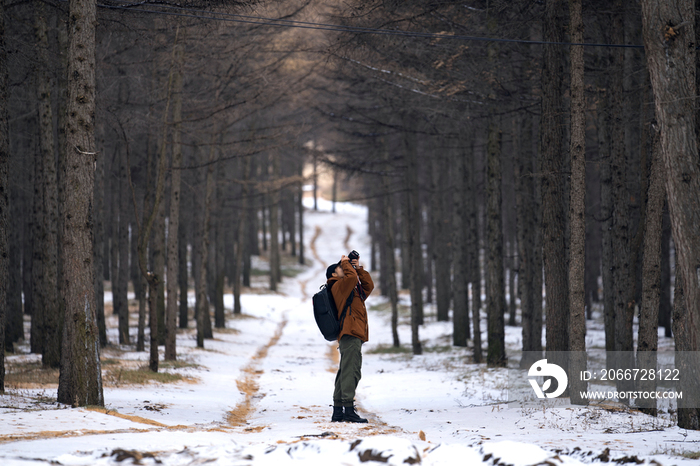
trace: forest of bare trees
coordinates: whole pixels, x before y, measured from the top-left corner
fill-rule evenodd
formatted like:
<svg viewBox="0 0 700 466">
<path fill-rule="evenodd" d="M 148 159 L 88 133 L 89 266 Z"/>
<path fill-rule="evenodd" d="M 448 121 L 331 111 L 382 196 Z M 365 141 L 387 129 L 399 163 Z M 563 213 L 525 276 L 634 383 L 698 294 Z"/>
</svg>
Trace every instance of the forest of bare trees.
<svg viewBox="0 0 700 466">
<path fill-rule="evenodd" d="M 199 348 L 241 308 L 240 293 L 251 281 L 256 256 L 269 264 L 269 289 L 275 291 L 282 278 L 282 260 L 304 263 L 302 199 L 305 185 L 316 184 L 318 170 L 332 173 L 334 198 L 367 204 L 372 248 L 361 256 L 378 273 L 377 288 L 392 305 L 393 345 L 409 344 L 414 355 L 422 353 L 420 330 L 426 318 L 452 322 L 452 345 L 469 348 L 474 362 L 506 367 L 505 326 L 522 327 L 522 368 L 545 356 L 572 371 L 585 370 L 585 358 L 560 359 L 564 351 L 586 352 L 586 322 L 602 321 L 607 351 L 638 352 L 639 367 L 653 363 L 640 354 L 657 351 L 659 327 L 679 351 L 694 352 L 700 347 L 700 122 L 695 111 L 700 78 L 696 48 L 700 35 L 694 1 L 475 0 L 466 2 L 394 1 L 177 1 L 172 3 L 86 0 L 13 2 L 0 0 L 0 350 L 11 352 L 24 339 L 47 367 L 60 367 L 58 401 L 75 406 L 103 404 L 99 348 L 113 344 L 132 351 L 150 351 L 149 370 L 159 371 L 159 359 L 175 360 L 177 330 L 194 327 Z M 411 342 L 398 341 L 399 293 L 404 288 L 410 295 Z M 680 406 L 678 426 L 700 430 L 700 411 Z M 686 361 L 685 389 L 699 393 L 700 368 Z M 224 309 L 224 293 L 233 293 L 234 309 Z M 119 325 L 112 334 L 105 323 L 112 313 Z M 0 391 L 5 367 L 0 363 Z"/>
</svg>

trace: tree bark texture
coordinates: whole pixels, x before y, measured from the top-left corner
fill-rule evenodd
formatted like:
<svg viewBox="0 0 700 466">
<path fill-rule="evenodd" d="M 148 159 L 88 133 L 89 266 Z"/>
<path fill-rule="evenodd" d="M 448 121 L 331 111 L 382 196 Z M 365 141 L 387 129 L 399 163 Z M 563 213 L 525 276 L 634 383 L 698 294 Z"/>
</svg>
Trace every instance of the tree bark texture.
<svg viewBox="0 0 700 466">
<path fill-rule="evenodd" d="M 698 153 L 696 129 L 696 84 L 695 17 L 694 2 L 690 0 L 680 0 L 671 4 L 657 0 L 641 0 L 645 49 L 654 97 L 656 116 L 660 126 L 660 146 L 665 168 L 665 183 L 677 260 L 676 276 L 682 278 L 685 301 L 685 315 L 680 318 L 684 325 L 677 326 L 676 338 L 687 342 L 687 351 L 698 351 L 700 344 L 700 238 L 697 231 L 700 224 L 700 168 L 698 164 Z M 679 408 L 679 427 L 700 429 L 698 410 L 685 412 L 682 416 Z M 698 393 L 700 382 L 698 369 L 683 376 L 690 383 L 689 392 Z"/>
<path fill-rule="evenodd" d="M 411 325 L 412 343 L 412 350 L 415 355 L 422 354 L 422 348 L 419 336 L 419 327 L 421 320 L 423 304 L 422 299 L 422 275 L 423 269 L 422 262 L 422 250 L 420 238 L 421 221 L 419 197 L 416 137 L 414 133 L 409 133 L 406 137 L 407 172 L 406 177 L 407 189 L 405 207 L 406 205 L 406 214 L 404 218 L 407 224 L 404 230 L 408 236 L 408 260 L 410 264 Z"/>
<path fill-rule="evenodd" d="M 650 171 L 644 228 L 644 247 L 642 271 L 642 298 L 639 322 L 637 353 L 637 369 L 655 370 L 657 366 L 656 353 L 658 346 L 658 337 L 661 276 L 661 248 L 663 213 L 663 207 L 665 198 L 663 164 L 661 159 L 658 134 L 653 136 L 652 153 L 652 161 Z M 641 410 L 647 414 L 656 415 L 656 400 L 641 400 Z M 656 391 L 656 380 L 639 381 L 639 389 L 643 391 Z"/>
<path fill-rule="evenodd" d="M 623 49 L 613 49 L 612 72 L 610 90 L 610 109 L 611 114 L 610 135 L 610 144 L 611 150 L 610 163 L 612 186 L 612 249 L 613 253 L 612 282 L 614 305 L 614 334 L 616 357 L 615 367 L 632 367 L 633 336 L 632 323 L 634 308 L 628 301 L 631 261 L 628 205 L 629 201 L 629 193 L 627 187 L 627 163 L 625 141 L 624 101 L 623 103 L 624 88 L 623 84 L 625 55 Z M 623 43 L 624 37 L 623 4 L 622 0 L 616 0 L 614 5 L 612 35 L 611 40 L 615 43 Z M 629 381 L 617 380 L 617 390 L 629 390 L 632 386 Z"/>
<path fill-rule="evenodd" d="M 383 176 L 383 181 L 385 196 L 382 200 L 383 213 L 381 220 L 385 237 L 386 247 L 386 257 L 385 261 L 386 267 L 384 270 L 388 297 L 391 305 L 391 318 L 392 340 L 393 346 L 398 348 L 400 345 L 398 330 L 398 297 L 396 277 L 395 244 L 393 218 L 391 197 L 388 178 L 387 176 Z"/>
<path fill-rule="evenodd" d="M 272 181 L 272 190 L 269 194 L 268 198 L 270 205 L 269 211 L 270 217 L 269 225 L 270 235 L 270 249 L 269 254 L 270 276 L 270 290 L 277 291 L 277 285 L 281 280 L 281 271 L 279 241 L 279 189 L 278 182 L 280 175 L 279 156 L 276 152 L 271 155 Z"/>
<path fill-rule="evenodd" d="M 116 271 L 113 275 L 113 291 L 115 310 L 118 316 L 119 344 L 131 344 L 129 332 L 128 285 L 128 281 L 130 273 L 129 260 L 129 197 L 129 189 L 127 172 L 130 168 L 127 163 L 125 150 L 121 150 L 117 152 L 119 157 L 118 200 L 118 230 L 117 235 L 118 265 L 112 269 Z"/>
<path fill-rule="evenodd" d="M 58 211 L 56 162 L 53 129 L 53 116 L 51 102 L 51 78 L 47 68 L 49 51 L 48 32 L 46 16 L 46 6 L 39 2 L 35 7 L 35 30 L 39 63 L 37 78 L 37 88 L 39 123 L 40 132 L 39 137 L 39 159 L 41 179 L 38 188 L 41 192 L 41 219 L 43 223 L 40 228 L 39 244 L 35 244 L 35 256 L 38 250 L 41 264 L 40 282 L 35 282 L 35 288 L 40 288 L 41 309 L 39 322 L 40 330 L 42 361 L 43 366 L 58 368 L 60 364 L 61 340 L 61 319 L 59 315 L 57 280 L 57 252 L 58 248 L 57 217 Z"/>
<path fill-rule="evenodd" d="M 211 220 L 211 207 L 214 188 L 213 171 L 214 150 L 212 145 L 210 156 L 210 164 L 207 170 L 206 177 L 204 195 L 204 217 L 202 225 L 201 242 L 201 256 L 199 284 L 197 291 L 197 347 L 204 348 L 204 338 L 211 338 L 211 321 L 207 291 L 207 269 L 209 242 L 209 235 Z"/>
<path fill-rule="evenodd" d="M 10 160 L 8 106 L 8 88 L 9 82 L 5 34 L 5 0 L 0 0 L 0 393 L 4 393 L 5 367 L 5 326 L 8 280 L 9 252 L 8 244 L 9 208 L 9 166 Z"/>
<path fill-rule="evenodd" d="M 242 270 L 244 263 L 244 251 L 246 242 L 248 227 L 248 220 L 250 215 L 249 208 L 249 193 L 250 189 L 248 183 L 250 177 L 251 161 L 250 157 L 247 157 L 243 163 L 243 185 L 242 189 L 241 202 L 234 255 L 235 255 L 235 268 L 233 278 L 233 285 L 234 305 L 233 314 L 242 314 L 242 307 L 240 298 L 241 294 Z"/>
<path fill-rule="evenodd" d="M 104 308 L 104 245 L 105 241 L 104 222 L 105 217 L 104 204 L 105 162 L 106 156 L 101 150 L 96 156 L 94 201 L 95 211 L 94 218 L 95 222 L 94 235 L 94 270 L 96 309 L 96 319 L 99 335 L 100 346 L 104 348 L 108 343 L 106 332 L 106 326 Z"/>
<path fill-rule="evenodd" d="M 167 293 L 165 349 L 164 360 L 173 361 L 177 359 L 176 340 L 176 328 L 178 312 L 177 300 L 180 269 L 180 261 L 186 261 L 186 257 L 179 257 L 180 203 L 182 152 L 182 99 L 183 81 L 182 77 L 183 49 L 182 45 L 178 44 L 175 51 L 176 61 L 173 79 L 173 121 L 174 125 L 171 170 L 171 187 L 168 223 L 167 252 Z"/>
<path fill-rule="evenodd" d="M 487 259 L 487 317 L 488 339 L 487 364 L 491 367 L 505 367 L 507 363 L 505 348 L 505 289 L 503 259 L 502 200 L 501 137 L 500 130 L 496 122 L 492 121 L 489 125 L 487 147 L 487 240 L 488 244 Z"/>
<path fill-rule="evenodd" d="M 433 160 L 437 163 L 432 167 L 435 171 L 436 190 L 432 195 L 437 198 L 437 209 L 434 213 L 435 217 L 434 224 L 435 228 L 434 235 L 435 281 L 437 316 L 437 321 L 448 321 L 451 296 L 452 261 L 450 251 L 453 246 L 452 239 L 452 220 L 447 195 L 451 193 L 449 179 L 449 158 L 434 156 Z"/>
<path fill-rule="evenodd" d="M 303 190 L 304 182 L 303 175 L 304 161 L 302 160 L 299 164 L 299 173 L 300 181 L 297 186 L 297 193 L 298 209 L 299 222 L 298 226 L 299 236 L 299 263 L 304 265 L 305 261 L 305 254 L 303 238 L 304 225 L 303 220 L 304 207 L 303 204 Z"/>
<path fill-rule="evenodd" d="M 46 226 L 44 218 L 44 194 L 43 185 L 44 181 L 41 133 L 41 125 L 40 123 L 39 146 L 34 157 L 34 182 L 33 186 L 31 234 L 30 239 L 32 244 L 31 251 L 31 292 L 32 314 L 30 332 L 30 343 L 31 353 L 42 354 L 45 342 L 45 327 L 44 320 L 45 300 L 43 296 L 46 286 L 44 275 L 44 245 L 46 234 Z"/>
<path fill-rule="evenodd" d="M 158 330 L 158 345 L 165 345 L 165 259 L 166 248 L 165 225 L 165 202 L 162 198 L 158 206 L 150 246 L 150 251 L 152 255 L 152 269 L 155 275 L 159 277 L 156 297 Z M 167 147 L 167 140 L 164 134 L 160 144 L 166 147 L 159 150 L 165 152 Z"/>
<path fill-rule="evenodd" d="M 697 389 L 697 367 L 689 367 L 687 358 L 682 355 L 691 352 L 697 352 L 692 340 L 692 333 L 686 328 L 690 325 L 684 290 L 684 280 L 681 274 L 677 274 L 674 287 L 673 312 L 673 328 L 675 347 L 675 366 L 683 376 L 678 387 L 678 391 L 683 391 Z M 684 407 L 689 400 L 683 398 L 683 401 L 679 400 L 677 412 L 678 420 L 678 427 L 695 430 L 700 430 L 700 409 L 696 406 Z"/>
<path fill-rule="evenodd" d="M 562 96 L 563 59 L 561 46 L 552 44 L 543 45 L 544 52 L 542 78 L 542 111 L 540 129 L 542 160 L 542 220 L 543 242 L 544 276 L 546 292 L 546 350 L 550 359 L 549 352 L 560 352 L 569 350 L 568 320 L 569 308 L 567 273 L 567 255 L 565 245 L 565 218 L 563 202 L 564 196 L 562 167 L 564 150 L 562 129 L 563 125 L 562 110 L 564 106 Z M 562 0 L 547 0 L 545 4 L 545 15 L 543 27 L 543 39 L 550 42 L 563 42 Z M 553 353 L 551 362 L 566 368 L 569 361 L 558 360 Z"/>
<path fill-rule="evenodd" d="M 69 4 L 69 27 L 68 74 L 71 78 L 69 82 L 66 124 L 66 159 L 65 172 L 62 177 L 65 195 L 65 217 L 63 223 L 63 263 L 61 276 L 64 283 L 64 305 L 65 313 L 58 394 L 58 401 L 73 406 L 104 405 L 99 352 L 99 336 L 95 320 L 95 296 L 93 270 L 92 201 L 94 182 L 95 147 L 94 140 L 95 88 L 95 45 L 96 3 L 84 0 L 71 0 Z"/>
<path fill-rule="evenodd" d="M 453 168 L 457 188 L 454 191 L 454 229 L 452 253 L 454 257 L 454 267 L 453 290 L 454 299 L 453 306 L 453 346 L 466 347 L 469 336 L 469 284 L 470 278 L 468 244 L 468 231 L 469 219 L 465 213 L 466 205 L 470 201 L 467 197 L 467 181 L 466 164 L 467 152 L 458 156 Z"/>
<path fill-rule="evenodd" d="M 518 145 L 520 147 L 514 167 L 514 173 L 516 196 L 516 219 L 517 225 L 519 266 L 518 281 L 518 289 L 521 301 L 522 344 L 523 356 L 520 363 L 520 368 L 529 368 L 533 363 L 541 358 L 542 346 L 541 342 L 542 332 L 541 279 L 537 281 L 537 276 L 542 276 L 541 261 L 537 267 L 534 258 L 538 255 L 535 238 L 538 228 L 536 209 L 537 205 L 534 174 L 532 142 L 532 119 L 528 115 L 517 122 L 521 127 L 518 133 L 521 140 Z"/>
<path fill-rule="evenodd" d="M 21 222 L 9 220 L 20 218 L 23 210 L 18 198 L 12 193 L 17 191 L 8 192 L 9 208 L 6 212 L 8 229 L 6 233 L 8 248 L 8 268 L 5 315 L 5 351 L 14 353 L 14 342 L 24 338 L 21 263 L 22 257 L 21 236 L 22 226 Z M 3 185 L 0 196 L 4 190 L 11 187 Z"/>
<path fill-rule="evenodd" d="M 572 45 L 570 54 L 571 70 L 571 134 L 570 138 L 571 178 L 569 212 L 570 226 L 569 293 L 570 298 L 569 335 L 570 364 L 569 368 L 570 394 L 571 404 L 588 405 L 587 399 L 580 396 L 580 392 L 587 390 L 587 382 L 577 375 L 586 369 L 586 347 L 585 343 L 586 327 L 585 302 L 585 266 L 586 202 L 585 112 L 584 79 L 584 55 L 583 46 Z M 582 0 L 569 0 L 570 24 L 570 38 L 573 43 L 580 43 L 584 42 L 583 33 Z"/>
<path fill-rule="evenodd" d="M 481 278 L 480 255 L 480 242 L 479 223 L 477 203 L 477 169 L 476 158 L 473 143 L 469 152 L 471 160 L 471 166 L 469 171 L 468 186 L 465 203 L 468 222 L 468 233 L 467 248 L 469 256 L 469 263 L 472 300 L 473 351 L 473 361 L 478 364 L 482 362 L 481 333 Z"/>
<path fill-rule="evenodd" d="M 610 164 L 610 147 L 608 134 L 609 122 L 608 102 L 610 98 L 609 91 L 604 90 L 608 85 L 604 82 L 599 82 L 596 105 L 597 127 L 597 140 L 599 152 L 600 168 L 600 194 L 601 240 L 602 244 L 601 267 L 603 290 L 603 307 L 606 354 L 608 358 L 608 367 L 613 367 L 612 353 L 615 349 L 614 331 L 615 327 L 613 271 L 612 215 L 612 172 Z M 601 60 L 601 66 L 608 61 Z"/>
</svg>

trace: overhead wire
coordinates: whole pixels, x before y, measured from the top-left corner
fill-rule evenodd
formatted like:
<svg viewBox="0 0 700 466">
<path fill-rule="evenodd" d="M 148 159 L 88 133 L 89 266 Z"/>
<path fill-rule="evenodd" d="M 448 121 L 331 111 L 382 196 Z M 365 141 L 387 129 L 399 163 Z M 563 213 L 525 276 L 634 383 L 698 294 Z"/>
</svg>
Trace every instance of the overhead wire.
<svg viewBox="0 0 700 466">
<path fill-rule="evenodd" d="M 98 3 L 97 7 L 106 9 L 181 17 L 247 24 L 291 28 L 380 35 L 398 36 L 433 39 L 449 39 L 453 40 L 510 43 L 516 43 L 530 45 L 551 45 L 643 49 L 644 45 L 630 44 L 587 43 L 558 42 L 461 35 L 376 28 L 363 27 L 303 21 L 221 12 L 163 4 L 154 4 L 147 2 L 133 3 L 123 2 L 123 5 Z M 151 5 L 157 8 L 175 10 L 171 11 L 156 10 L 141 8 L 145 5 Z"/>
</svg>

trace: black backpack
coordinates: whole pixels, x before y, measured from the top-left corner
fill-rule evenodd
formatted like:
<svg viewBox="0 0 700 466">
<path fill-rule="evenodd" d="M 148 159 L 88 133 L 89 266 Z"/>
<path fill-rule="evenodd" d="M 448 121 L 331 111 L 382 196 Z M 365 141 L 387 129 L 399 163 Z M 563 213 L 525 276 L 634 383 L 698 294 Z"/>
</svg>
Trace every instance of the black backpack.
<svg viewBox="0 0 700 466">
<path fill-rule="evenodd" d="M 325 284 L 320 287 L 320 291 L 315 294 L 312 299 L 315 320 L 322 334 L 327 341 L 335 341 L 339 336 L 345 316 L 354 296 L 354 289 L 351 293 L 339 318 L 336 305 L 330 287 Z"/>
</svg>

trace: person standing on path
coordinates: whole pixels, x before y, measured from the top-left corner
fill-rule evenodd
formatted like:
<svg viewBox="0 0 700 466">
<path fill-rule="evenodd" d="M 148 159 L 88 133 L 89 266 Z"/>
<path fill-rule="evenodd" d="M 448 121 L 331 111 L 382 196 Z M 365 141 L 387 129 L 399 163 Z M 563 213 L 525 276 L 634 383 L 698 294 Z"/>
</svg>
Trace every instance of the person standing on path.
<svg viewBox="0 0 700 466">
<path fill-rule="evenodd" d="M 369 273 L 359 264 L 359 253 L 356 258 L 350 259 L 346 256 L 342 256 L 340 262 L 329 266 L 326 271 L 327 285 L 330 289 L 340 316 L 352 292 L 353 297 L 344 319 L 341 323 L 341 329 L 338 337 L 340 356 L 340 364 L 335 380 L 335 387 L 333 395 L 333 422 L 343 421 L 347 422 L 368 423 L 367 419 L 361 418 L 355 410 L 354 401 L 356 388 L 361 377 L 362 356 L 361 351 L 362 344 L 368 341 L 369 332 L 368 327 L 368 318 L 365 301 L 375 287 Z"/>
</svg>

